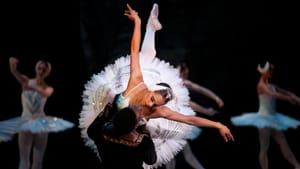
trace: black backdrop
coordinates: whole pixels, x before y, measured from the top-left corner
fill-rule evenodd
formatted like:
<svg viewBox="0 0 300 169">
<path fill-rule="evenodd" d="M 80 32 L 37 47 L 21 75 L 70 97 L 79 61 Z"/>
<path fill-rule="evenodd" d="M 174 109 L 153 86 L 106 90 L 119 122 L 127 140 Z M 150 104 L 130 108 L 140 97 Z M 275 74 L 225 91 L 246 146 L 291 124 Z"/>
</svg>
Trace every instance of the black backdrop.
<svg viewBox="0 0 300 169">
<path fill-rule="evenodd" d="M 204 129 L 203 134 L 191 143 L 193 149 L 200 161 L 207 169 L 225 168 L 248 169 L 259 168 L 258 161 L 258 153 L 259 149 L 257 131 L 253 128 L 237 128 L 231 125 L 229 121 L 230 117 L 246 111 L 257 111 L 256 85 L 258 78 L 256 65 L 267 60 L 276 63 L 276 74 L 273 80 L 279 85 L 300 95 L 299 67 L 297 60 L 299 53 L 296 43 L 299 38 L 296 5 L 287 2 L 261 1 L 203 1 L 199 2 L 193 1 L 166 0 L 162 1 L 137 1 L 129 0 L 128 3 L 139 12 L 143 22 L 143 30 L 153 3 L 158 2 L 160 9 L 159 18 L 164 28 L 156 33 L 157 56 L 174 64 L 184 60 L 188 62 L 191 70 L 190 79 L 209 88 L 222 97 L 225 103 L 219 115 L 207 118 L 220 121 L 229 126 L 236 138 L 235 143 L 225 143 L 215 130 L 209 129 Z M 1 24 L 0 71 L 2 95 L 0 121 L 20 115 L 21 109 L 20 94 L 21 90 L 19 85 L 9 72 L 8 59 L 11 55 L 20 58 L 20 70 L 33 77 L 33 68 L 36 61 L 41 58 L 49 60 L 52 64 L 52 73 L 47 80 L 55 89 L 55 93 L 48 101 L 46 108 L 47 114 L 59 116 L 76 123 L 76 127 L 69 131 L 50 134 L 44 161 L 44 169 L 63 168 L 70 168 L 95 169 L 101 167 L 95 156 L 88 148 L 84 146 L 77 127 L 79 114 L 82 106 L 81 95 L 85 84 L 92 74 L 101 71 L 105 65 L 112 62 L 116 58 L 129 52 L 130 37 L 132 30 L 131 23 L 123 15 L 126 1 L 92 0 L 83 0 L 79 2 L 12 2 L 1 5 Z M 0 159 L 2 165 L 13 169 L 18 167 L 18 156 L 17 137 L 11 141 L 0 143 Z M 293 168 L 283 158 L 277 145 L 271 142 L 270 149 L 270 168 Z M 296 146 L 300 142 L 299 129 L 286 131 L 286 135 L 292 149 L 296 156 L 300 157 L 300 148 Z M 291 116 L 300 119 L 299 108 L 284 102 L 279 102 L 277 110 Z M 203 104 L 215 106 L 212 102 L 204 97 L 191 93 L 191 97 Z M 190 168 L 184 161 L 181 154 L 178 154 L 178 168 Z M 80 23 L 78 30 L 78 14 Z"/>
</svg>

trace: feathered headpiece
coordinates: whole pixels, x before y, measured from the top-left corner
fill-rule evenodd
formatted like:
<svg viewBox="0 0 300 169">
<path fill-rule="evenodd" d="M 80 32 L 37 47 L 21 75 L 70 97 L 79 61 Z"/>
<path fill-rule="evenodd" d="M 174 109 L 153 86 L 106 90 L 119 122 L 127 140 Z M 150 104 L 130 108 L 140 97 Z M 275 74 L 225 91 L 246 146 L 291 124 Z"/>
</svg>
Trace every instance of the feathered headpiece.
<svg viewBox="0 0 300 169">
<path fill-rule="evenodd" d="M 149 85 L 148 88 L 150 91 L 166 90 L 168 90 L 168 87 L 161 85 L 156 84 L 152 85 Z"/>
<path fill-rule="evenodd" d="M 152 91 L 156 91 L 165 90 L 167 91 L 167 95 L 165 97 L 166 100 L 172 100 L 174 96 L 173 92 L 171 88 L 171 87 L 168 86 L 160 83 L 158 84 L 150 85 L 148 86 L 148 90 Z"/>
<path fill-rule="evenodd" d="M 260 63 L 259 65 L 258 63 L 257 70 L 262 74 L 266 73 L 269 69 L 270 65 L 271 64 L 267 61 L 264 66 L 265 67 L 261 67 Z"/>
</svg>

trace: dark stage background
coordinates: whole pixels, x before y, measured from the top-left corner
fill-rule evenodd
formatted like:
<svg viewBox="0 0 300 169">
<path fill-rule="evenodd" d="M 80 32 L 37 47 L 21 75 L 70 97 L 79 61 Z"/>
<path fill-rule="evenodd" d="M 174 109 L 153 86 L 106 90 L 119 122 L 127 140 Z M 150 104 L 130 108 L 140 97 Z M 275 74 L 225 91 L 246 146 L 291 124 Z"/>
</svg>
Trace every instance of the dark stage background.
<svg viewBox="0 0 300 169">
<path fill-rule="evenodd" d="M 73 2 L 12 2 L 1 5 L 1 24 L 0 71 L 2 94 L 0 121 L 20 115 L 21 110 L 20 87 L 9 71 L 8 60 L 9 56 L 17 56 L 20 60 L 19 70 L 30 76 L 34 76 L 34 65 L 38 59 L 48 59 L 52 64 L 52 72 L 46 81 L 55 88 L 54 95 L 49 99 L 45 110 L 47 114 L 62 117 L 76 123 L 76 127 L 63 133 L 50 133 L 47 149 L 44 160 L 44 169 L 76 168 L 89 169 L 101 169 L 96 157 L 89 148 L 84 146 L 77 127 L 79 114 L 82 106 L 81 95 L 85 84 L 92 74 L 100 72 L 104 67 L 118 57 L 128 53 L 133 24 L 123 15 L 126 2 L 139 12 L 143 22 L 143 34 L 147 19 L 153 3 L 158 2 L 160 9 L 159 18 L 164 28 L 156 33 L 157 57 L 175 64 L 181 61 L 187 61 L 190 65 L 190 79 L 210 89 L 223 98 L 225 104 L 224 108 L 220 109 L 221 113 L 208 119 L 220 121 L 229 126 L 235 137 L 236 141 L 232 143 L 225 143 L 216 130 L 205 128 L 201 136 L 191 143 L 194 152 L 206 169 L 226 168 L 237 169 L 258 169 L 258 152 L 259 148 L 257 130 L 249 127 L 238 128 L 231 125 L 229 120 L 231 116 L 251 111 L 257 111 L 258 105 L 256 91 L 256 84 L 259 76 L 256 70 L 257 64 L 268 60 L 276 64 L 276 72 L 273 82 L 286 89 L 300 95 L 299 65 L 297 61 L 299 54 L 297 43 L 299 36 L 298 16 L 299 12 L 293 2 L 281 2 L 257 0 L 236 1 L 195 1 L 165 0 L 161 1 L 81 0 L 80 4 Z M 18 157 L 17 136 L 12 141 L 0 143 L 0 157 L 1 165 L 9 169 L 16 169 L 18 165 Z M 284 160 L 277 145 L 272 140 L 269 153 L 270 168 L 293 169 L 291 165 Z M 287 139 L 296 156 L 300 161 L 299 135 L 300 129 L 285 131 Z M 278 102 L 278 111 L 296 118 L 300 119 L 300 108 L 285 102 Z M 217 107 L 214 103 L 206 98 L 191 92 L 191 98 L 204 105 Z M 190 169 L 183 159 L 182 155 L 178 154 L 178 169 Z M 78 30 L 78 12 L 80 19 L 80 27 Z"/>
</svg>

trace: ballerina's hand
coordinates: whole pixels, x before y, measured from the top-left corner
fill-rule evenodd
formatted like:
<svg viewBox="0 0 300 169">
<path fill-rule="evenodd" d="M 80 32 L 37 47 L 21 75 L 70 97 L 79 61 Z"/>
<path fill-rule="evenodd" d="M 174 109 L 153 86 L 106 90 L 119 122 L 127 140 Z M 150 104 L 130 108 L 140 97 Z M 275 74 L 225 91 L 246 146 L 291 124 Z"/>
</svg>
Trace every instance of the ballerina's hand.
<svg viewBox="0 0 300 169">
<path fill-rule="evenodd" d="M 218 98 L 216 100 L 217 105 L 218 103 L 219 108 L 222 108 L 224 105 L 224 103 L 222 99 Z"/>
<path fill-rule="evenodd" d="M 300 98 L 294 94 L 289 95 L 291 96 L 294 104 L 298 106 L 300 106 Z"/>
<path fill-rule="evenodd" d="M 10 57 L 9 60 L 9 62 L 12 68 L 16 69 L 17 65 L 19 61 L 18 59 L 14 57 Z"/>
<path fill-rule="evenodd" d="M 225 141 L 226 142 L 230 141 L 234 141 L 234 138 L 227 126 L 226 126 L 222 124 L 221 123 L 221 127 L 219 129 L 220 134 L 221 134 Z"/>
<path fill-rule="evenodd" d="M 126 16 L 131 20 L 135 21 L 136 20 L 140 20 L 139 15 L 138 17 L 138 12 L 137 12 L 131 8 L 129 4 L 127 4 L 127 11 L 126 9 L 124 15 Z"/>
<path fill-rule="evenodd" d="M 220 112 L 212 108 L 209 108 L 207 109 L 208 115 L 213 116 L 219 113 Z"/>
<path fill-rule="evenodd" d="M 296 98 L 292 96 L 291 95 L 288 99 L 288 100 L 291 104 L 296 105 L 298 104 Z"/>
</svg>

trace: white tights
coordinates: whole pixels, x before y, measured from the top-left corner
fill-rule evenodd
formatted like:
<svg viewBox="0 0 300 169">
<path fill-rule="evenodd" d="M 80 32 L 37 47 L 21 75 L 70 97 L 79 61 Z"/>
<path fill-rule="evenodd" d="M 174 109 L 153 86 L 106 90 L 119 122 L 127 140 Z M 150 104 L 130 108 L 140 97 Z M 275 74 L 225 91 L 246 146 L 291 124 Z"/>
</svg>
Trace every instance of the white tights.
<svg viewBox="0 0 300 169">
<path fill-rule="evenodd" d="M 19 168 L 17 169 L 42 169 L 42 167 L 43 159 L 47 144 L 48 137 L 48 133 L 34 134 L 33 134 L 29 132 L 20 132 L 18 136 L 19 146 L 19 153 L 20 157 Z M 31 150 L 33 151 L 32 155 L 33 155 L 32 161 L 32 165 L 30 164 L 30 160 Z"/>
<path fill-rule="evenodd" d="M 270 138 L 272 137 L 278 144 L 285 159 L 291 164 L 296 168 L 294 169 L 300 169 L 300 165 L 298 161 L 296 159 L 288 144 L 285 136 L 283 132 L 281 131 L 268 128 L 262 128 L 264 129 L 259 129 L 259 140 L 260 144 L 259 161 L 262 169 L 267 169 L 269 168 L 268 163 L 268 158 L 267 154 L 269 146 Z"/>
<path fill-rule="evenodd" d="M 151 9 L 150 15 L 147 22 L 146 29 L 146 30 L 141 48 L 140 54 L 144 57 L 149 61 L 152 61 L 156 55 L 155 42 L 155 33 L 157 30 L 157 28 L 152 24 L 156 23 L 152 20 L 155 20 L 157 24 L 158 22 L 159 24 L 158 17 L 158 5 L 157 8 L 153 6 L 152 11 Z"/>
</svg>

